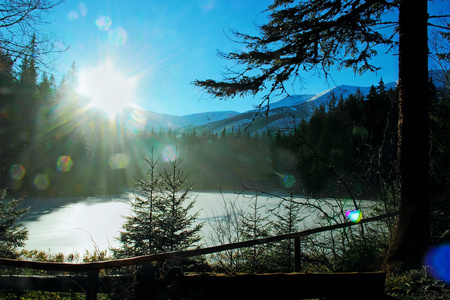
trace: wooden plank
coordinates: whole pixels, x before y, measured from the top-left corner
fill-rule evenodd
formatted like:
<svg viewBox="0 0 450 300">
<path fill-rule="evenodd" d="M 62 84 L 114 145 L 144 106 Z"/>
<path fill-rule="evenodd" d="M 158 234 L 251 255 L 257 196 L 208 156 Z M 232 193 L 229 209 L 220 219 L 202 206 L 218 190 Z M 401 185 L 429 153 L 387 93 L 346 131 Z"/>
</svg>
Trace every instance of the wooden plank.
<svg viewBox="0 0 450 300">
<path fill-rule="evenodd" d="M 296 237 L 295 239 L 294 237 L 294 271 L 296 272 L 300 272 L 301 270 L 301 242 L 300 237 Z"/>
<path fill-rule="evenodd" d="M 178 277 L 171 281 L 168 289 L 171 299 L 179 299 L 183 297 L 194 299 L 284 299 L 315 298 L 340 299 L 352 297 L 358 299 L 383 299 L 386 273 L 380 272 L 372 273 L 297 273 L 281 274 L 236 274 L 232 275 L 216 274 L 200 274 Z M 11 290 L 34 290 L 56 292 L 86 292 L 86 299 L 95 299 L 98 292 L 111 292 L 110 286 L 126 286 L 133 280 L 133 276 L 107 276 L 99 278 L 98 291 L 93 290 L 89 293 L 89 283 L 91 279 L 87 276 L 0 276 L 0 289 Z"/>
<path fill-rule="evenodd" d="M 35 276 L 7 275 L 2 275 L 0 278 L 0 289 L 7 290 L 35 290 L 39 291 L 62 292 L 68 292 L 72 291 L 77 292 L 84 292 L 87 284 L 88 280 L 86 276 Z"/>
<path fill-rule="evenodd" d="M 50 291 L 48 292 L 70 292 L 85 293 L 90 282 L 89 276 L 75 275 L 47 276 L 35 276 L 13 275 L 0 275 L 0 289 L 5 290 L 14 290 L 18 291 L 23 290 Z M 98 292 L 102 293 L 106 293 L 110 292 L 112 287 L 124 286 L 130 283 L 134 279 L 133 275 L 111 275 L 99 277 L 98 288 Z"/>
<path fill-rule="evenodd" d="M 88 282 L 86 288 L 86 300 L 97 300 L 97 295 L 99 288 L 99 270 L 94 270 L 89 272 L 87 278 L 88 278 Z"/>
<path fill-rule="evenodd" d="M 171 299 L 180 299 L 184 297 L 197 300 L 210 299 L 298 299 L 311 298 L 344 299 L 348 298 L 361 299 L 383 299 L 386 273 L 377 272 L 373 273 L 320 273 L 258 274 L 218 275 L 205 274 L 185 276 L 173 280 L 168 289 Z"/>
</svg>

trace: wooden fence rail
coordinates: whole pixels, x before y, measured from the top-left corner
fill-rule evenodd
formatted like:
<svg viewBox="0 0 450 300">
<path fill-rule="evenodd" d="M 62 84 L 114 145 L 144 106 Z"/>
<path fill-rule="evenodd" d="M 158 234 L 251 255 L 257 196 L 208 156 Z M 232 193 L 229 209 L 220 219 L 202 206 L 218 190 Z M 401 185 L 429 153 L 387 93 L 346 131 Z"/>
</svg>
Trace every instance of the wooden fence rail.
<svg viewBox="0 0 450 300">
<path fill-rule="evenodd" d="M 203 248 L 149 255 L 136 257 L 132 258 L 107 261 L 84 263 L 69 263 L 41 262 L 20 260 L 8 259 L 0 259 L 0 266 L 50 271 L 57 271 L 79 273 L 87 273 L 87 279 L 88 283 L 85 290 L 86 294 L 86 299 L 97 299 L 97 294 L 99 287 L 99 270 L 106 269 L 138 265 L 151 262 L 161 261 L 210 254 L 235 249 L 248 247 L 290 239 L 294 239 L 294 260 L 297 272 L 300 265 L 300 238 L 313 234 L 358 225 L 396 216 L 401 213 L 399 211 L 364 219 L 357 223 L 349 222 L 321 227 L 293 233 L 227 244 Z M 6 283 L 9 279 L 3 281 L 5 277 L 0 277 L 0 288 L 6 289 Z M 43 277 L 35 281 L 37 282 L 43 282 Z M 22 289 L 27 289 L 23 285 Z M 42 283 L 42 286 L 47 285 Z"/>
</svg>

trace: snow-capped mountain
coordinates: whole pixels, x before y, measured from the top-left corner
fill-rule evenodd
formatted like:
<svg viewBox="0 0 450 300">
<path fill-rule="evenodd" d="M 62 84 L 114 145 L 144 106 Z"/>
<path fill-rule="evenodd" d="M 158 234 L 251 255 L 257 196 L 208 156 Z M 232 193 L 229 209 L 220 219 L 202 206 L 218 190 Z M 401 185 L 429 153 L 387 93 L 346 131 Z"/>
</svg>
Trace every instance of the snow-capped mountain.
<svg viewBox="0 0 450 300">
<path fill-rule="evenodd" d="M 137 120 L 143 130 L 157 130 L 161 129 L 166 130 L 178 130 L 182 132 L 189 132 L 194 130 L 203 131 L 219 132 L 225 129 L 229 130 L 233 129 L 236 131 L 245 129 L 253 133 L 266 131 L 269 128 L 283 129 L 291 128 L 302 119 L 308 120 L 314 112 L 316 108 L 330 100 L 333 94 L 338 99 L 342 96 L 344 99 L 358 91 L 365 96 L 369 94 L 370 87 L 364 87 L 345 85 L 341 85 L 315 95 L 307 94 L 289 96 L 270 103 L 269 110 L 263 108 L 259 111 L 253 110 L 242 113 L 231 111 L 221 111 L 201 113 L 182 116 L 176 116 L 164 114 L 160 114 L 148 111 L 138 110 L 130 111 L 129 121 Z M 397 82 L 385 83 L 386 89 L 395 88 Z"/>
<path fill-rule="evenodd" d="M 234 111 L 219 111 L 215 112 L 212 112 L 200 113 L 188 115 L 182 117 L 185 123 L 185 127 L 192 127 L 199 126 L 225 119 L 227 119 L 239 114 L 238 112 Z"/>
<path fill-rule="evenodd" d="M 317 104 L 322 104 L 330 100 L 333 94 L 338 100 L 342 96 L 345 100 L 349 95 L 355 94 L 359 91 L 362 95 L 367 96 L 369 93 L 371 87 L 365 87 L 345 85 L 341 85 L 330 89 L 321 93 L 319 93 L 308 99 L 308 103 L 313 101 Z M 398 83 L 395 82 L 391 82 L 384 85 L 386 89 L 394 89 Z"/>
<path fill-rule="evenodd" d="M 153 129 L 158 130 L 162 129 L 165 130 L 178 130 L 183 131 L 192 130 L 197 127 L 213 122 L 225 119 L 227 119 L 239 114 L 238 112 L 232 111 L 222 111 L 201 113 L 182 116 L 177 116 L 165 114 L 161 114 L 149 111 L 133 109 L 128 111 L 126 116 L 128 123 L 134 127 L 149 131 Z"/>
<path fill-rule="evenodd" d="M 291 106 L 295 106 L 305 102 L 315 96 L 314 94 L 303 94 L 299 95 L 294 95 L 283 98 L 277 101 L 271 102 L 270 105 L 270 109 Z"/>
<path fill-rule="evenodd" d="M 250 111 L 239 114 L 227 119 L 219 120 L 205 125 L 198 128 L 199 130 L 203 130 L 215 132 L 221 132 L 224 128 L 231 131 L 232 127 L 236 131 L 246 129 L 252 134 L 265 132 L 268 128 L 280 130 L 291 130 L 295 125 L 299 123 L 301 119 L 309 120 L 316 108 L 330 100 L 333 94 L 338 99 L 342 96 L 345 100 L 350 94 L 355 94 L 359 91 L 364 96 L 368 95 L 371 87 L 363 87 L 346 85 L 342 85 L 314 95 L 300 95 L 290 96 L 274 102 L 270 104 L 270 110 L 262 109 L 259 113 L 255 110 Z M 395 88 L 396 82 L 385 84 L 386 89 Z"/>
</svg>

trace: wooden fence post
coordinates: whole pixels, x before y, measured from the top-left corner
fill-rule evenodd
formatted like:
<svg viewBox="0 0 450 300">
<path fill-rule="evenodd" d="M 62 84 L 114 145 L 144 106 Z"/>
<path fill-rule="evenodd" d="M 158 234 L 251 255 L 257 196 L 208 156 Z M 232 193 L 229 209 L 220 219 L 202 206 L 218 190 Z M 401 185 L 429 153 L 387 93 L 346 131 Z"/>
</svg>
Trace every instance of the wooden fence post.
<svg viewBox="0 0 450 300">
<path fill-rule="evenodd" d="M 294 272 L 300 272 L 301 268 L 301 250 L 300 237 L 295 237 L 294 240 Z"/>
<path fill-rule="evenodd" d="M 97 294 L 99 287 L 99 270 L 95 270 L 88 271 L 88 282 L 86 288 L 86 300 L 97 300 Z"/>
</svg>

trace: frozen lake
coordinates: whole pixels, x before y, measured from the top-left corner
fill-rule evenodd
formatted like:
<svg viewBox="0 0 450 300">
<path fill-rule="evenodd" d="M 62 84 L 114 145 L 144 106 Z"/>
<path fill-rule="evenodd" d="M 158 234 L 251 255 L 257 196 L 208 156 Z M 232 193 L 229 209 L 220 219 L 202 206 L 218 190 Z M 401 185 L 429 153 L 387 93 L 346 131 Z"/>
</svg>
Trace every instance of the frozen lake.
<svg viewBox="0 0 450 300">
<path fill-rule="evenodd" d="M 126 193 L 122 195 L 80 198 L 63 197 L 59 198 L 41 198 L 37 197 L 27 198 L 21 201 L 21 206 L 30 207 L 30 212 L 19 220 L 30 231 L 24 249 L 32 250 L 36 249 L 51 252 L 73 253 L 77 252 L 83 254 L 86 250 L 93 252 L 96 244 L 100 250 L 120 246 L 120 243 L 114 238 L 119 237 L 119 233 L 125 220 L 124 216 L 130 215 L 131 209 L 130 201 L 135 198 L 132 193 Z M 199 221 L 205 221 L 209 218 L 219 215 L 222 210 L 223 199 L 234 199 L 239 196 L 232 193 L 204 192 L 191 192 L 192 199 L 196 198 L 196 204 L 191 213 L 199 212 Z M 202 234 L 207 237 L 211 228 L 205 224 Z M 241 196 L 243 205 L 248 200 Z"/>
<path fill-rule="evenodd" d="M 36 197 L 23 199 L 20 204 L 30 208 L 30 212 L 19 221 L 30 231 L 24 249 L 48 251 L 54 253 L 75 253 L 84 254 L 87 250 L 92 253 L 95 249 L 95 245 L 102 250 L 112 247 L 119 247 L 120 243 L 116 239 L 119 235 L 126 217 L 131 211 L 130 201 L 134 199 L 134 195 L 130 192 L 117 196 L 110 196 L 73 198 L 69 197 L 53 198 L 42 198 Z M 251 194 L 245 197 L 230 193 L 206 192 L 190 192 L 192 200 L 196 197 L 196 204 L 191 213 L 199 212 L 198 221 L 205 221 L 222 215 L 224 199 L 228 201 L 235 201 L 242 208 L 248 208 L 248 204 L 251 200 Z M 201 233 L 204 238 L 202 242 L 205 246 L 210 245 L 211 227 L 206 221 Z M 267 207 L 274 207 L 280 199 L 259 196 L 258 203 Z"/>
</svg>

